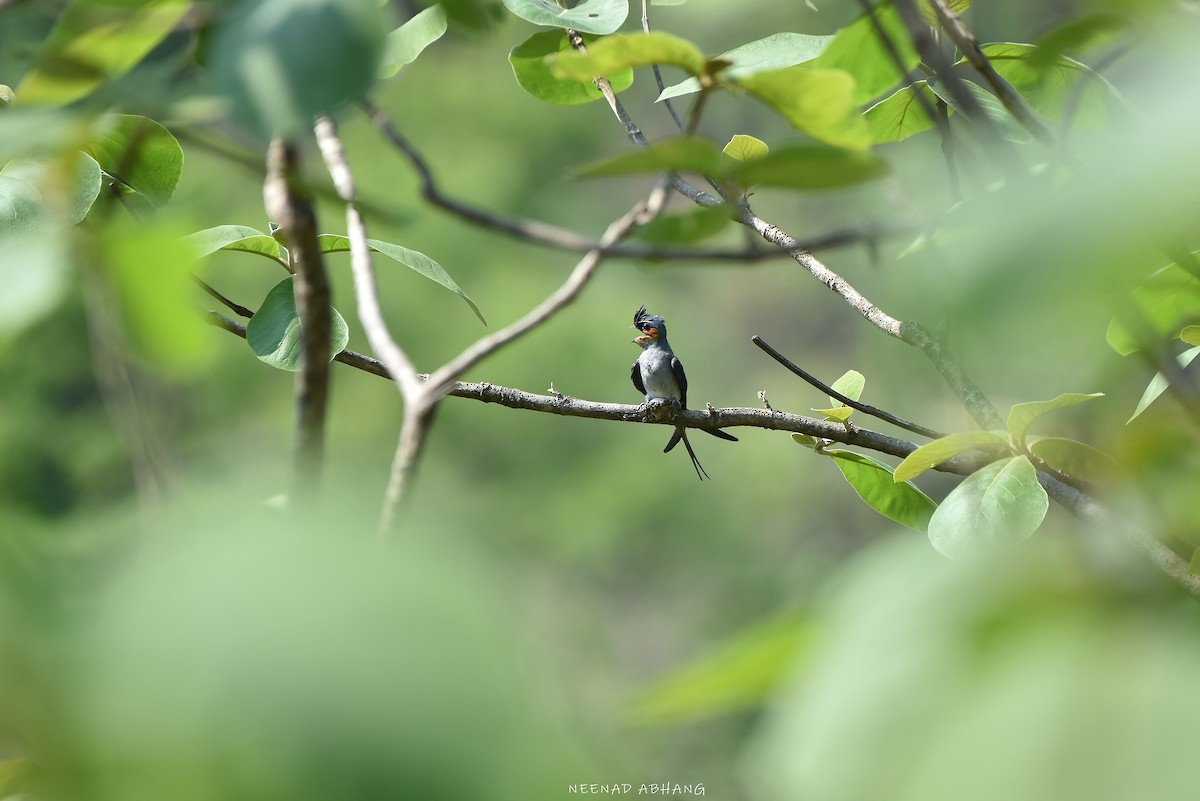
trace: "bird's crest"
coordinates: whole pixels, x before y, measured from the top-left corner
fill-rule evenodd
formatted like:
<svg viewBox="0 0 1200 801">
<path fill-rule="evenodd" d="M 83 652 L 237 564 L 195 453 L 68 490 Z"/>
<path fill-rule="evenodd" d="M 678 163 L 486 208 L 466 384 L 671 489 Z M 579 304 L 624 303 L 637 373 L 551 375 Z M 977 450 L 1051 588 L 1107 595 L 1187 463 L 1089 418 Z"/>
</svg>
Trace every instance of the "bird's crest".
<svg viewBox="0 0 1200 801">
<path fill-rule="evenodd" d="M 643 304 L 636 310 L 633 320 L 634 327 L 641 329 L 643 323 L 649 318 L 646 308 Z"/>
</svg>

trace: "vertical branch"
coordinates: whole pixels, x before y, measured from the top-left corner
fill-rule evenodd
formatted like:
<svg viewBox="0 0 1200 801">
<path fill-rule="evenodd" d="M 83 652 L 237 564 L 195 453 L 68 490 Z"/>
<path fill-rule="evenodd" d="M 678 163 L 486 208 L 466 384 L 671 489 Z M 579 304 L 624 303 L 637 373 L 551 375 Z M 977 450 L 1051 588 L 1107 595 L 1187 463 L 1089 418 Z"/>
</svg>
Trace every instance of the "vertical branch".
<svg viewBox="0 0 1200 801">
<path fill-rule="evenodd" d="M 299 155 L 295 144 L 276 137 L 269 145 L 267 155 L 267 175 L 264 185 L 264 203 L 267 213 L 284 230 L 294 273 L 293 283 L 297 310 L 301 323 L 301 367 L 296 384 L 295 478 L 295 495 L 298 500 L 307 498 L 319 484 L 324 452 L 324 435 L 329 386 L 331 312 L 330 291 L 317 238 L 316 218 L 311 196 L 303 187 L 299 178 Z"/>
</svg>

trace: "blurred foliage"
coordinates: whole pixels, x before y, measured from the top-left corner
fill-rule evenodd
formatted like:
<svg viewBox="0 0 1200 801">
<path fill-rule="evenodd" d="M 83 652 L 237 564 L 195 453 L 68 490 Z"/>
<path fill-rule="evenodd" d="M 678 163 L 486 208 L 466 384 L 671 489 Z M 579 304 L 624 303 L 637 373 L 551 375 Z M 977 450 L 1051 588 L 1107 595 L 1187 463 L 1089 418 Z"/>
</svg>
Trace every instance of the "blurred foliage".
<svg viewBox="0 0 1200 801">
<path fill-rule="evenodd" d="M 1109 529 L 1082 530 L 1044 500 L 1030 457 L 1106 485 L 1104 502 L 1188 558 L 1197 546 L 1195 427 L 1159 367 L 1195 356 L 1200 165 L 1194 156 L 1197 15 L 1190 4 L 1159 0 L 953 5 L 984 42 L 983 51 L 1054 135 L 1052 148 L 1035 142 L 957 53 L 955 70 L 990 114 L 972 121 L 938 78 L 899 85 L 918 60 L 892 3 L 865 17 L 858 2 L 652 5 L 649 38 L 626 3 L 597 0 L 565 10 L 541 1 L 427 3 L 362 0 L 62 0 L 16 0 L 0 17 L 0 798 L 564 798 L 573 783 L 700 783 L 721 799 L 1177 798 L 1188 792 L 1189 677 L 1200 667 L 1197 610 Z M 474 227 L 425 205 L 415 173 L 353 104 L 368 92 L 426 158 L 444 194 L 501 214 L 539 219 L 595 236 L 667 169 L 711 171 L 797 240 L 877 222 L 912 232 L 818 255 L 891 315 L 939 329 L 997 408 L 1013 407 L 1008 431 L 951 435 L 901 467 L 772 432 L 747 430 L 737 445 L 699 444 L 715 481 L 700 485 L 652 429 L 527 413 L 450 398 L 440 408 L 401 544 L 385 551 L 370 544 L 401 413 L 394 386 L 338 365 L 333 374 L 325 507 L 304 516 L 284 511 L 293 417 L 291 376 L 261 364 L 245 341 L 199 324 L 205 310 L 227 311 L 188 280 L 192 272 L 238 304 L 259 310 L 280 282 L 283 252 L 262 211 L 263 137 L 279 130 L 301 138 L 336 303 L 352 350 L 367 351 L 347 266 L 344 214 L 305 130 L 313 113 L 336 114 L 364 204 L 390 328 L 422 371 L 444 363 L 489 330 L 519 318 L 558 286 L 577 257 Z M 973 427 L 921 353 L 883 338 L 790 261 L 712 266 L 612 261 L 572 306 L 465 378 L 631 404 L 629 312 L 643 303 L 670 318 L 696 406 L 759 406 L 802 412 L 828 403 L 749 347 L 757 333 L 819 377 L 866 376 L 874 405 L 944 431 Z M 749 240 L 727 213 L 677 204 L 642 235 L 656 243 L 737 248 Z M 565 52 L 563 26 L 580 22 L 652 149 L 636 154 L 589 82 L 593 61 Z M 924 471 L 944 457 L 984 446 L 1006 457 L 963 482 Z M 691 137 L 680 137 L 659 97 L 703 108 Z M 918 99 L 945 101 L 955 167 Z M 880 27 L 898 44 L 899 65 L 876 36 Z M 646 65 L 661 61 L 665 94 Z"/>
</svg>

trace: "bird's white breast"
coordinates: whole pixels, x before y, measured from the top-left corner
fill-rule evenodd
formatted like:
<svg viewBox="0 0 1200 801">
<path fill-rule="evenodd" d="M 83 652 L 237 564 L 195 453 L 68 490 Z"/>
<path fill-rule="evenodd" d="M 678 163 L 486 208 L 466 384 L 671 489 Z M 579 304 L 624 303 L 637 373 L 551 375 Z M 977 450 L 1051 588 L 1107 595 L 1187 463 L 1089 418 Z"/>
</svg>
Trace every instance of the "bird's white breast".
<svg viewBox="0 0 1200 801">
<path fill-rule="evenodd" d="M 648 399 L 657 399 L 680 400 L 680 393 L 678 383 L 671 366 L 671 355 L 662 349 L 655 347 L 644 349 L 638 358 L 644 387 Z"/>
</svg>

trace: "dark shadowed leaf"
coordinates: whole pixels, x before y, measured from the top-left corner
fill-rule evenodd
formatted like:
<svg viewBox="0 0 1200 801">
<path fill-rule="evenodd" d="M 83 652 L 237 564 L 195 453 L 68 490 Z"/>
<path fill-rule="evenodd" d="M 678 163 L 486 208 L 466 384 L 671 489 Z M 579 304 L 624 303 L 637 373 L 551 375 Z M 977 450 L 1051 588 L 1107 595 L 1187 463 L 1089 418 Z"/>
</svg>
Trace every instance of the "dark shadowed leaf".
<svg viewBox="0 0 1200 801">
<path fill-rule="evenodd" d="M 1087 444 L 1070 439 L 1049 437 L 1037 439 L 1029 444 L 1029 449 L 1032 454 L 1058 470 L 1086 481 L 1100 484 L 1111 483 L 1122 475 L 1122 468 L 1111 456 Z"/>
<path fill-rule="evenodd" d="M 827 454 L 831 456 L 847 481 L 863 501 L 876 511 L 888 518 L 916 531 L 924 533 L 937 506 L 934 501 L 910 483 L 894 481 L 892 468 L 863 455 L 845 450 L 827 450 Z"/>
<path fill-rule="evenodd" d="M 794 145 L 777 148 L 766 156 L 736 166 L 730 173 L 743 186 L 783 187 L 805 189 L 824 189 L 856 184 L 884 176 L 889 172 L 888 163 L 875 154 L 816 145 Z"/>
<path fill-rule="evenodd" d="M 583 0 L 570 8 L 565 8 L 552 0 L 503 0 L 505 7 L 516 16 L 537 25 L 575 30 L 583 33 L 610 34 L 618 30 L 627 17 L 629 8 L 628 0 Z"/>
<path fill-rule="evenodd" d="M 712 175 L 718 174 L 722 168 L 722 154 L 710 140 L 697 137 L 680 137 L 655 143 L 640 151 L 630 152 L 580 169 L 579 175 L 586 177 L 597 177 L 666 171 L 675 172 L 689 172 Z"/>
<path fill-rule="evenodd" d="M 510 51 L 509 60 L 519 85 L 527 92 L 540 100 L 561 105 L 574 105 L 593 101 L 604 97 L 590 79 L 556 78 L 546 60 L 546 56 L 572 50 L 567 34 L 555 30 L 537 33 Z M 624 68 L 607 76 L 614 90 L 621 93 L 633 83 L 633 72 L 631 68 Z M 589 47 L 595 40 L 595 36 L 583 36 Z"/>
<path fill-rule="evenodd" d="M 299 370 L 302 356 L 301 335 L 301 326 L 294 299 L 293 279 L 288 277 L 271 289 L 258 310 L 246 326 L 246 336 L 248 344 L 259 359 L 276 368 L 294 372 Z M 330 358 L 345 349 L 350 338 L 346 323 L 337 310 L 332 309 Z"/>
<path fill-rule="evenodd" d="M 1012 545 L 1030 537 L 1042 523 L 1048 508 L 1048 498 L 1045 491 L 1038 482 L 1036 470 L 1025 455 L 993 462 L 970 475 L 950 493 L 933 514 L 928 527 L 929 540 L 937 551 L 950 558 L 960 558 L 991 553 L 1002 547 Z"/>
<path fill-rule="evenodd" d="M 665 245 L 694 243 L 715 235 L 725 229 L 732 221 L 727 210 L 720 208 L 699 208 L 694 210 L 677 214 L 661 215 L 637 230 L 638 238 L 654 243 Z"/>
</svg>

